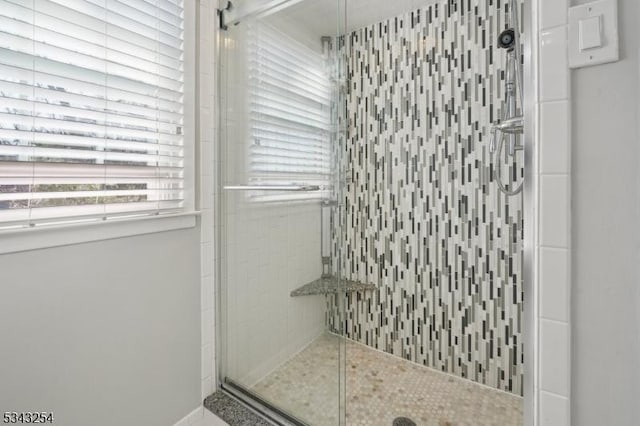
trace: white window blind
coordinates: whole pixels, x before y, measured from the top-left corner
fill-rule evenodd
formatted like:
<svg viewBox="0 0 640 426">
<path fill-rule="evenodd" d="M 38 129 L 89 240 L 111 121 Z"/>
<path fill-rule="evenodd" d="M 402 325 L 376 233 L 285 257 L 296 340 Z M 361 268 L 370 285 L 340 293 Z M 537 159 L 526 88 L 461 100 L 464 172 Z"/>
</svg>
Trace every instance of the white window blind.
<svg viewBox="0 0 640 426">
<path fill-rule="evenodd" d="M 154 214 L 181 210 L 183 203 L 184 162 L 183 113 L 183 38 L 183 0 L 0 0 L 0 227 L 33 225 L 45 222 L 103 218 L 121 215 Z"/>
<path fill-rule="evenodd" d="M 263 23 L 253 25 L 250 31 L 249 62 L 250 83 L 249 87 L 250 117 L 249 179 L 252 184 L 263 185 L 319 185 L 326 190 L 319 192 L 308 192 L 268 193 L 256 195 L 258 200 L 272 201 L 317 198 L 324 196 L 330 184 L 331 170 L 331 101 L 332 91 L 327 60 L 321 49 L 315 50 L 295 40 L 271 26 Z"/>
</svg>

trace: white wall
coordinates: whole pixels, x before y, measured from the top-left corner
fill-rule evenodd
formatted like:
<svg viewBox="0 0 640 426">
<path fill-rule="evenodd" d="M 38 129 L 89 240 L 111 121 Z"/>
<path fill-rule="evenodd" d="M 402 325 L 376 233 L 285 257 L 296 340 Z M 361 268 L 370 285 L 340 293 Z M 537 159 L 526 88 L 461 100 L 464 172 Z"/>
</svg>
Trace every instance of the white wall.
<svg viewBox="0 0 640 426">
<path fill-rule="evenodd" d="M 200 403 L 200 324 L 199 227 L 189 229 L 4 255 L 0 257 L 0 411 L 52 411 L 59 426 L 172 425 Z"/>
<path fill-rule="evenodd" d="M 213 57 L 216 0 L 201 0 L 200 4 L 203 19 L 200 23 L 200 92 L 199 101 L 200 131 L 197 145 L 200 224 L 197 228 L 6 255 L 0 255 L 0 411 L 53 410 L 59 426 L 170 425 L 181 419 L 191 419 L 204 398 L 215 389 L 214 304 L 214 222 L 214 163 L 213 88 L 214 84 Z"/>
<path fill-rule="evenodd" d="M 228 215 L 228 261 L 227 265 L 228 351 L 229 377 L 249 387 L 284 362 L 324 331 L 325 298 L 321 296 L 290 297 L 290 291 L 321 277 L 320 250 L 320 209 L 318 205 L 288 207 L 284 206 L 251 206 L 245 205 Z"/>
<path fill-rule="evenodd" d="M 619 11 L 622 60 L 618 63 L 577 70 L 572 73 L 573 105 L 573 244 L 575 249 L 573 261 L 573 365 L 572 402 L 573 424 L 581 426 L 615 425 L 620 426 L 637 425 L 640 418 L 640 289 L 640 132 L 638 127 L 640 98 L 639 84 L 640 4 L 637 0 L 619 0 Z M 587 2 L 574 0 L 573 5 Z"/>
</svg>

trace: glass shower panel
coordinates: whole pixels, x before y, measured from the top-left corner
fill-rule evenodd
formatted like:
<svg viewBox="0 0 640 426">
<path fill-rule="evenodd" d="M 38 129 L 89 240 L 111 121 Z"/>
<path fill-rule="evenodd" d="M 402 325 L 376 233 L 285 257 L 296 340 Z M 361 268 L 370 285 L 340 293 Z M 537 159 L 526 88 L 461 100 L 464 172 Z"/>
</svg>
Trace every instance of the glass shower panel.
<svg viewBox="0 0 640 426">
<path fill-rule="evenodd" d="M 290 0 L 246 16 L 223 32 L 221 65 L 223 221 L 222 286 L 224 344 L 221 380 L 228 386 L 260 400 L 303 424 L 319 425 L 366 424 L 522 424 L 522 324 L 523 294 L 522 262 L 523 206 L 517 187 L 523 177 L 522 147 L 516 136 L 503 137 L 501 149 L 492 149 L 491 131 L 502 119 L 521 113 L 513 91 L 522 90 L 506 58 L 520 56 L 497 42 L 499 34 L 519 35 L 512 6 L 521 14 L 522 0 Z"/>
<path fill-rule="evenodd" d="M 327 307 L 338 310 L 343 297 L 341 271 L 333 262 L 343 240 L 331 227 L 338 219 L 335 209 L 342 172 L 336 165 L 343 150 L 336 147 L 342 143 L 338 120 L 343 90 L 340 86 L 342 64 L 336 48 L 344 19 L 344 0 L 318 1 L 316 0 L 282 2 L 275 8 L 251 11 L 221 33 L 220 60 L 222 235 L 221 295 L 223 347 L 220 378 L 224 387 L 231 391 L 260 401 L 275 411 L 303 424 L 332 425 L 344 424 L 344 343 L 339 325 L 330 328 Z"/>
</svg>

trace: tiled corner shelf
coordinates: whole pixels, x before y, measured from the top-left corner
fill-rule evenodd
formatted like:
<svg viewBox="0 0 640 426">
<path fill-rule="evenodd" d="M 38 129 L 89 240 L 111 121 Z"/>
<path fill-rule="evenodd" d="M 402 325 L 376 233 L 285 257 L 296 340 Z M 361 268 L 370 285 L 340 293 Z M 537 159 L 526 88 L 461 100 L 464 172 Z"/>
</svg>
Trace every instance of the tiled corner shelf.
<svg viewBox="0 0 640 426">
<path fill-rule="evenodd" d="M 339 292 L 357 292 L 372 291 L 378 288 L 372 284 L 368 284 L 356 281 L 346 280 L 341 280 L 333 276 L 331 277 L 321 278 L 305 285 L 291 292 L 291 297 L 307 296 L 312 295 L 319 295 L 336 294 Z"/>
</svg>

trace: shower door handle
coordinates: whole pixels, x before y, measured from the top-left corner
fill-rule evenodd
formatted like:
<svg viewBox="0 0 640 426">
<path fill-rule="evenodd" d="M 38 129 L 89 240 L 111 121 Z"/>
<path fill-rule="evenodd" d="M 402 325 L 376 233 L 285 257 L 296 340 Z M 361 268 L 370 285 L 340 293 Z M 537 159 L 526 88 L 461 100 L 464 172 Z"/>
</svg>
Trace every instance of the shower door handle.
<svg viewBox="0 0 640 426">
<path fill-rule="evenodd" d="M 320 191 L 324 188 L 318 185 L 227 185 L 222 188 L 231 191 L 275 191 L 298 192 L 315 192 Z"/>
</svg>

